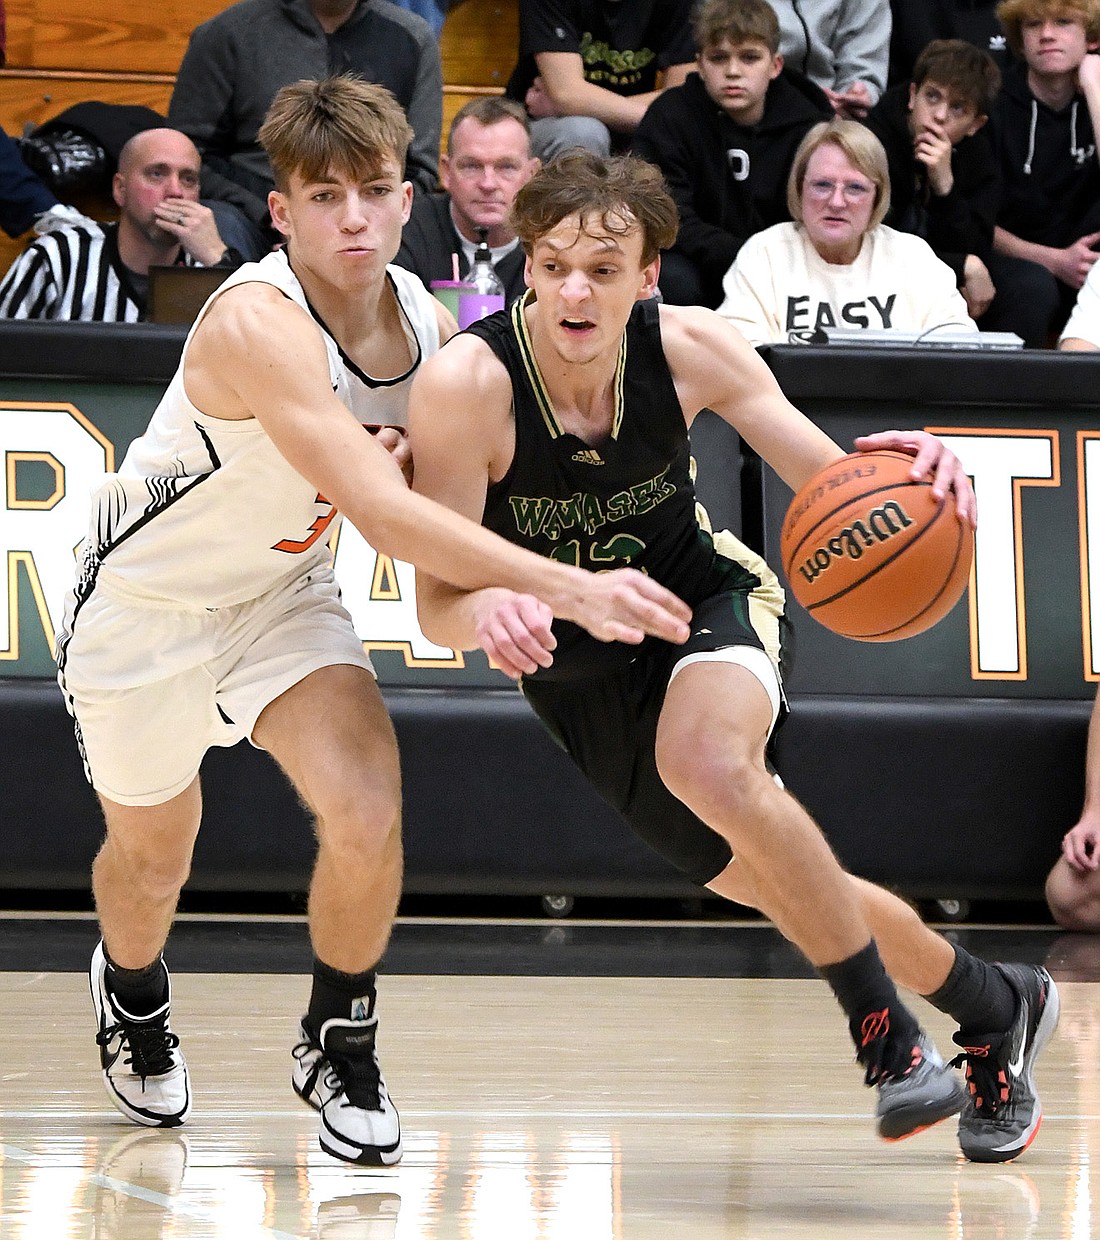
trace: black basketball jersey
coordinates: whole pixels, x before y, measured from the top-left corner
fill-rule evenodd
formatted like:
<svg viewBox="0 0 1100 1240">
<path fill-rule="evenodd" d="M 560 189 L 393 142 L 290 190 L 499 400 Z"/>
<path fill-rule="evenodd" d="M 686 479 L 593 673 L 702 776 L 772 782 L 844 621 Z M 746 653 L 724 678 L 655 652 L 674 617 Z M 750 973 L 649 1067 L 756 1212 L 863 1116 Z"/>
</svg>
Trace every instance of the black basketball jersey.
<svg viewBox="0 0 1100 1240">
<path fill-rule="evenodd" d="M 655 301 L 639 301 L 633 309 L 618 353 L 611 434 L 592 445 L 562 429 L 539 372 L 523 313 L 524 297 L 507 312 L 497 312 L 466 329 L 484 339 L 509 372 L 513 388 L 516 451 L 504 478 L 488 487 L 483 524 L 506 539 L 543 555 L 594 571 L 630 566 L 643 570 L 692 605 L 721 589 L 750 588 L 760 580 L 740 565 L 716 554 L 712 540 L 697 520 L 687 427 L 661 343 L 659 307 Z M 638 646 L 600 642 L 572 623 L 557 620 L 553 627 L 558 643 L 553 666 L 534 675 L 562 680 L 614 669 L 638 655 Z"/>
</svg>

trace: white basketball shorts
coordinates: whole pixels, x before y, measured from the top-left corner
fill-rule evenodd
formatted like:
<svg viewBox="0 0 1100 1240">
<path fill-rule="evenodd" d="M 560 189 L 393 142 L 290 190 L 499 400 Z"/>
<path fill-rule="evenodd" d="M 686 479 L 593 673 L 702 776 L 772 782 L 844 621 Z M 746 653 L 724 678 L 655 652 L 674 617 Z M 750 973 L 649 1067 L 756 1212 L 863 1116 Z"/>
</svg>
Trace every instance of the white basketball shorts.
<svg viewBox="0 0 1100 1240">
<path fill-rule="evenodd" d="M 103 574 L 75 618 L 59 682 L 75 724 L 88 778 L 97 792 L 122 805 L 156 805 L 173 798 L 192 782 L 208 747 L 232 745 L 250 736 L 262 709 L 316 669 L 346 663 L 374 671 L 341 601 L 330 567 L 322 567 L 244 603 L 218 609 L 192 608 L 139 595 Z"/>
</svg>

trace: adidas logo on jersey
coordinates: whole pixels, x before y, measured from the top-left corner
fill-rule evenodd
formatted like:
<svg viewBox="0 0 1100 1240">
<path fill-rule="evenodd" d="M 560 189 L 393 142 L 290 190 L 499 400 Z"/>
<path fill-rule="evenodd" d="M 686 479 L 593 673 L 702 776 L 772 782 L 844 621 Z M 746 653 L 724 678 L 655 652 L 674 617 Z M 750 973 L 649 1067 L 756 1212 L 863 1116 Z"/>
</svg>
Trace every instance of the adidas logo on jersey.
<svg viewBox="0 0 1100 1240">
<path fill-rule="evenodd" d="M 579 463 L 591 465 L 601 465 L 605 463 L 596 450 L 584 449 L 573 454 L 572 460 Z"/>
</svg>

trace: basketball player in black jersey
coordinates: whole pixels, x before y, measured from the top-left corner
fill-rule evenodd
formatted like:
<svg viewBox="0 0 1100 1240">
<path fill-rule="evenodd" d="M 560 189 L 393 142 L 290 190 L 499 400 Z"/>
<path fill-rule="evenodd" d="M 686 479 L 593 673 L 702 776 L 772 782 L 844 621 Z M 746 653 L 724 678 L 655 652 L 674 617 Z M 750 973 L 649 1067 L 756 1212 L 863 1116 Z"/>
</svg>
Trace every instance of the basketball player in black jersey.
<svg viewBox="0 0 1100 1240">
<path fill-rule="evenodd" d="M 483 649 L 515 679 L 542 720 L 602 794 L 622 811 L 638 834 L 698 883 L 767 914 L 828 980 L 846 1014 L 866 1081 L 878 1087 L 878 1130 L 886 1139 L 902 1138 L 959 1111 L 961 1148 L 970 1159 L 1002 1162 L 1021 1152 L 1035 1135 L 1040 1116 L 1031 1067 L 1057 1020 L 1057 992 L 1043 969 L 986 965 L 929 931 L 902 900 L 843 873 L 816 825 L 768 772 L 765 745 L 785 707 L 781 679 L 781 589 L 767 565 L 725 533 L 713 537 L 699 527 L 689 469 L 688 425 L 702 407 L 721 415 L 796 490 L 842 450 L 785 400 L 767 367 L 732 327 L 710 311 L 654 303 L 660 252 L 676 235 L 675 209 L 654 169 L 630 157 L 608 160 L 578 151 L 540 170 L 517 197 L 512 219 L 527 254 L 528 297 L 455 338 L 421 369 L 410 399 L 416 488 L 539 554 L 590 568 L 638 566 L 693 607 L 692 635 L 682 647 L 651 639 L 640 648 L 593 642 L 575 626 L 556 621 L 535 597 L 501 589 L 462 591 L 419 572 L 418 600 L 423 631 L 442 646 Z M 930 477 L 937 497 L 953 491 L 958 520 L 974 521 L 975 497 L 961 465 L 939 440 L 919 430 L 862 437 L 856 447 L 911 452 L 914 477 Z M 970 1094 L 962 1090 L 899 997 L 889 973 L 958 1019 Z"/>
</svg>

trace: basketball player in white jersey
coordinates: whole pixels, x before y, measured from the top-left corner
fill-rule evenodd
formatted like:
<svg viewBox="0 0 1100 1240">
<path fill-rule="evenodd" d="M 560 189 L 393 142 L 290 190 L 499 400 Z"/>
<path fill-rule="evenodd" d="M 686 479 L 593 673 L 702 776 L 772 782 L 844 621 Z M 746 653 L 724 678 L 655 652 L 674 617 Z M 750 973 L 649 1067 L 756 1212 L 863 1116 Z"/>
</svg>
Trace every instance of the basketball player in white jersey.
<svg viewBox="0 0 1100 1240">
<path fill-rule="evenodd" d="M 367 658 L 340 601 L 327 542 L 342 511 L 379 552 L 418 564 L 462 589 L 501 587 L 526 593 L 605 640 L 686 639 L 689 610 L 675 596 L 635 571 L 596 576 L 520 550 L 407 488 L 408 453 L 399 429 L 368 435 L 362 424 L 402 427 L 411 376 L 454 325 L 413 276 L 390 266 L 413 194 L 401 174 L 411 130 L 389 92 L 347 77 L 291 85 L 277 94 L 260 135 L 277 177 L 269 208 L 288 248 L 237 271 L 207 305 L 187 339 L 181 364 L 147 429 L 94 498 L 90 532 L 58 645 L 59 677 L 106 820 L 106 839 L 92 870 L 102 937 L 92 959 L 91 984 L 105 1084 L 115 1106 L 137 1124 L 172 1127 L 183 1123 L 192 1107 L 188 1071 L 170 1022 L 170 985 L 162 955 L 202 815 L 198 769 L 206 748 L 248 738 L 278 761 L 316 817 L 318 852 L 308 900 L 314 983 L 293 1062 L 293 1088 L 320 1113 L 320 1145 L 337 1159 L 391 1165 L 402 1155 L 399 1121 L 375 1059 L 375 969 L 387 942 L 399 894 L 401 872 L 399 763 L 393 733 Z"/>
</svg>

